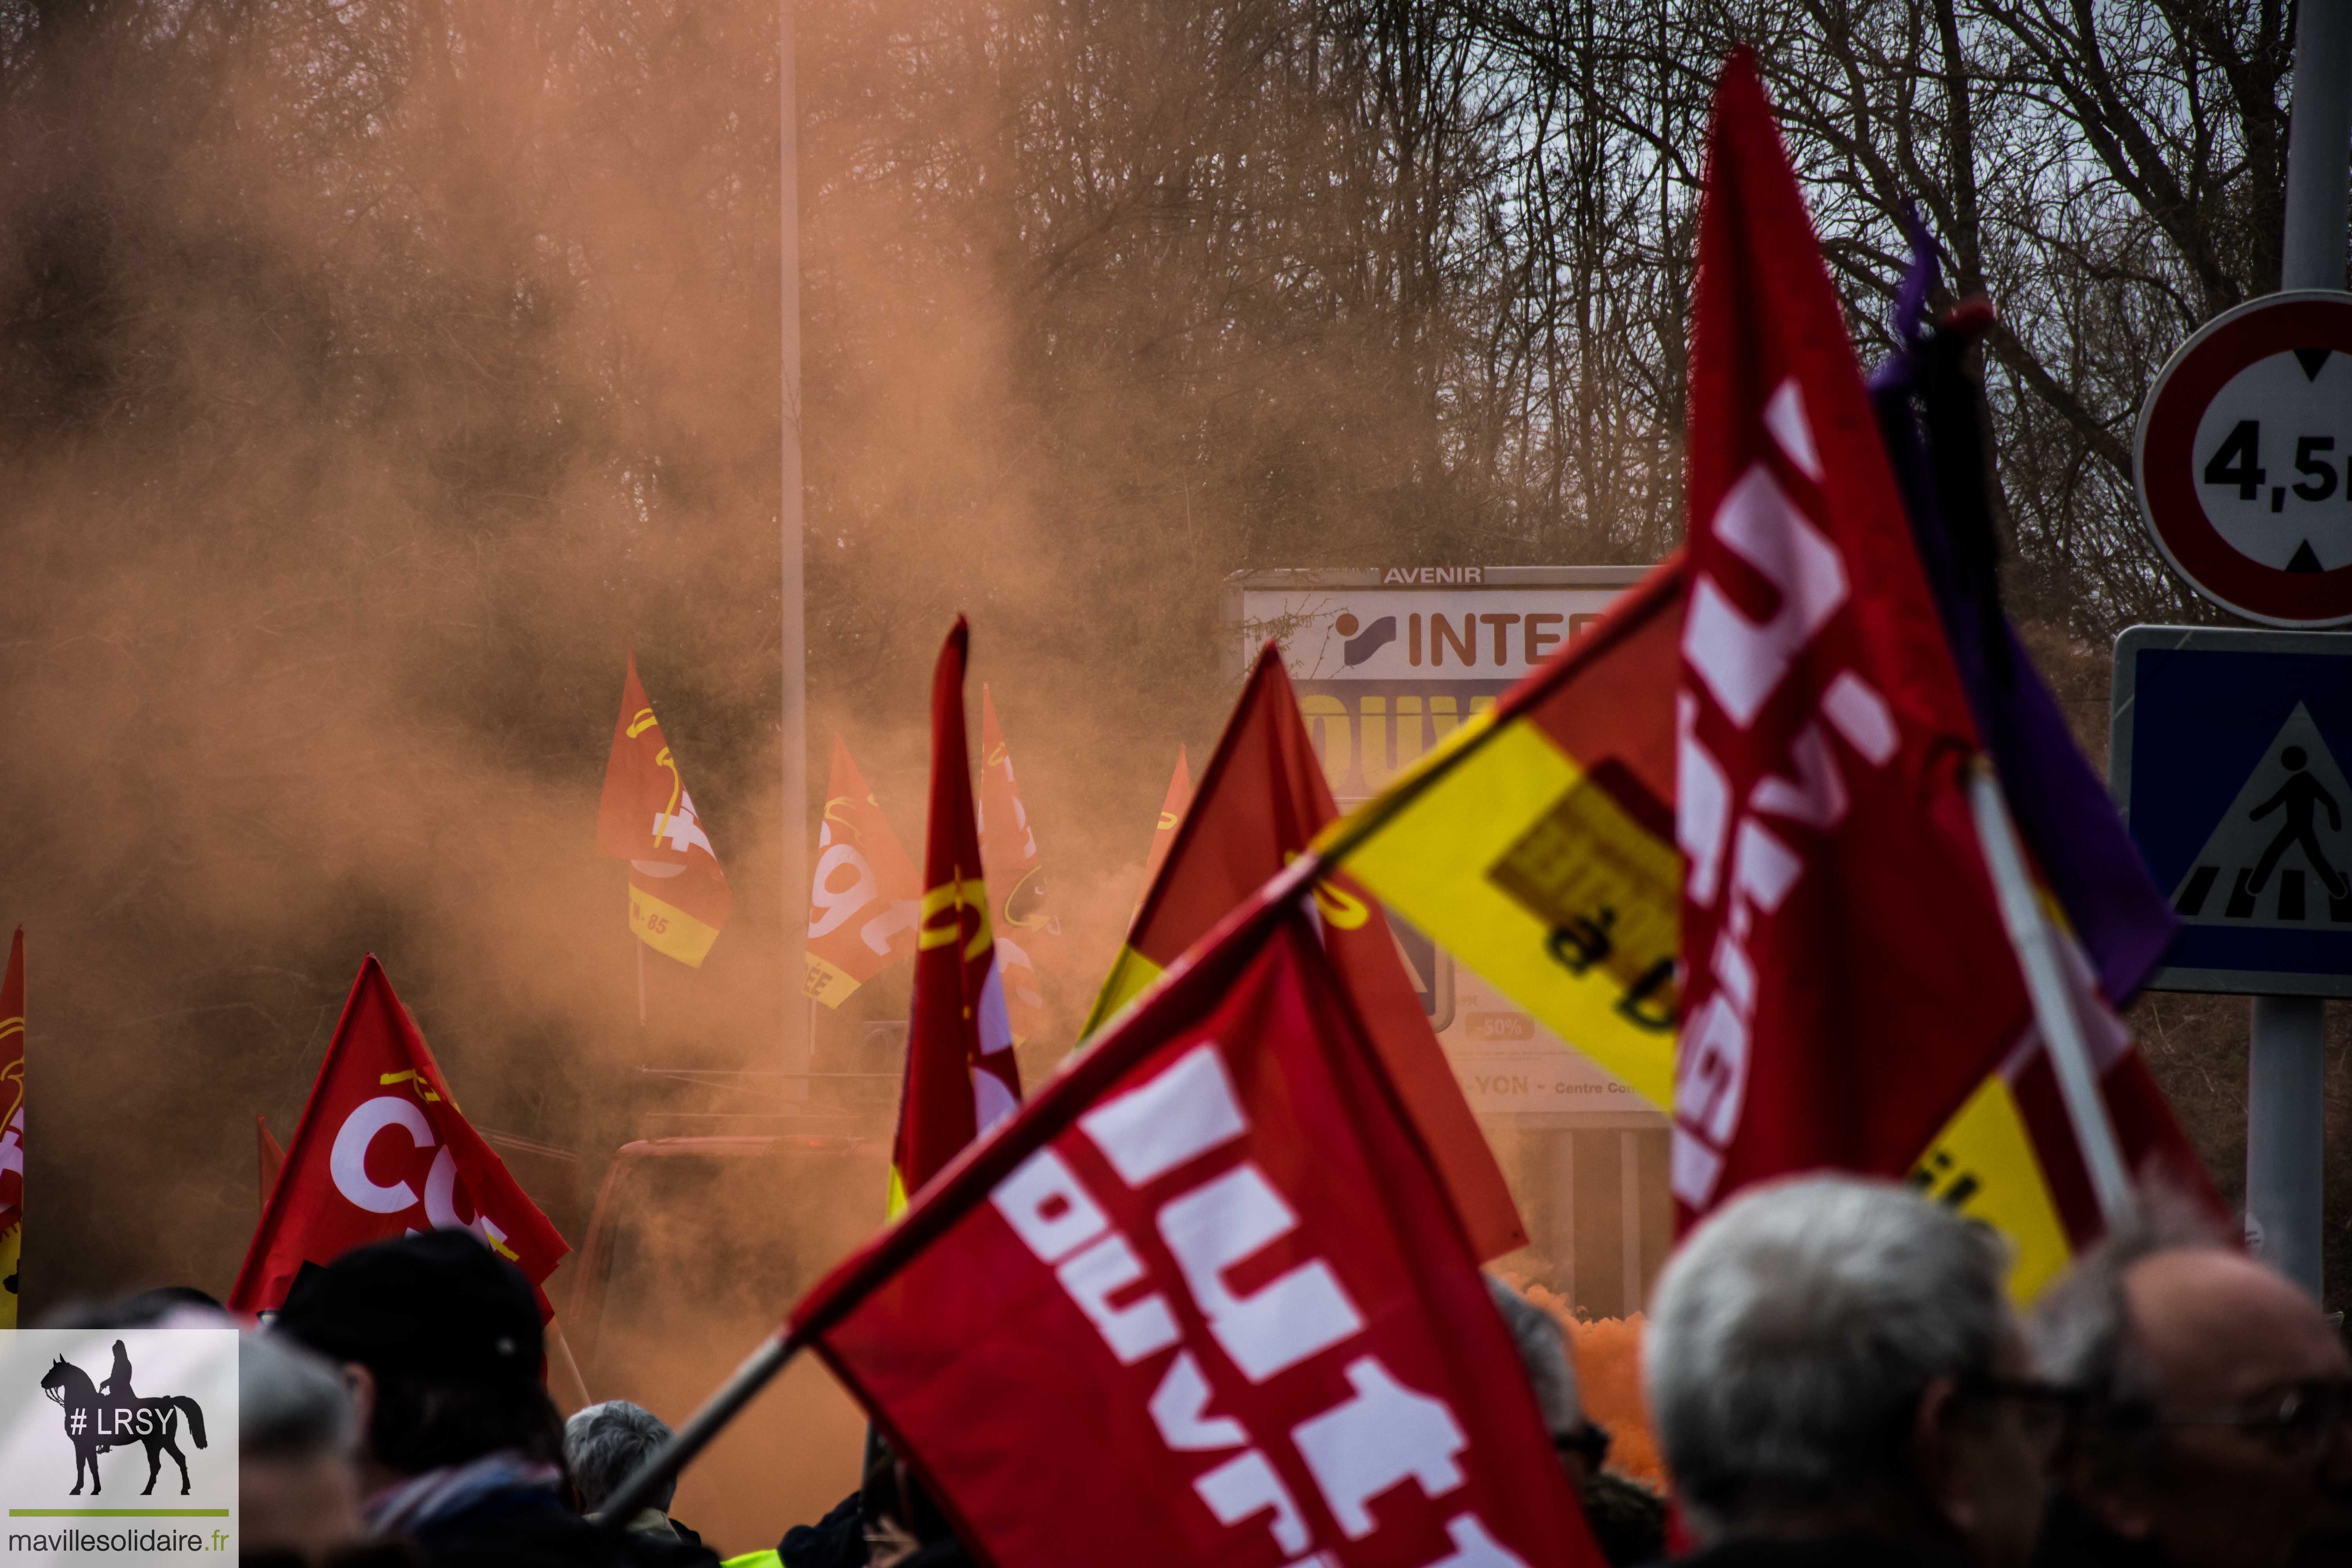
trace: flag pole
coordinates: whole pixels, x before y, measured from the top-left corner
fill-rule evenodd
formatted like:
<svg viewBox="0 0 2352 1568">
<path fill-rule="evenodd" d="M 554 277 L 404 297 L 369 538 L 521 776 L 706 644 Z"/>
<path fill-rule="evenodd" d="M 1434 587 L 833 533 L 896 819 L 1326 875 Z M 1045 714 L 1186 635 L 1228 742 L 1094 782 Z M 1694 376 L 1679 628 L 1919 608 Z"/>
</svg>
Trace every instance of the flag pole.
<svg viewBox="0 0 2352 1568">
<path fill-rule="evenodd" d="M 2016 955 L 2076 1142 L 2106 1225 L 2112 1230 L 2134 1206 L 2129 1178 L 2106 1109 L 2081 1022 L 2071 999 L 2054 939 L 2034 888 L 1999 781 L 1989 760 L 1979 756 L 1968 770 L 1970 805 L 2010 942 Z"/>
<path fill-rule="evenodd" d="M 551 1315 L 547 1321 L 544 1343 L 549 1389 L 551 1395 L 558 1394 L 559 1414 L 568 1416 L 593 1403 L 588 1392 L 580 1367 L 556 1317 Z"/>
<path fill-rule="evenodd" d="M 688 1422 L 604 1500 L 600 1512 L 602 1528 L 609 1535 L 622 1535 L 630 1522 L 787 1363 L 802 1346 L 789 1329 L 778 1329 L 751 1352 L 725 1384 L 712 1394 Z"/>
</svg>

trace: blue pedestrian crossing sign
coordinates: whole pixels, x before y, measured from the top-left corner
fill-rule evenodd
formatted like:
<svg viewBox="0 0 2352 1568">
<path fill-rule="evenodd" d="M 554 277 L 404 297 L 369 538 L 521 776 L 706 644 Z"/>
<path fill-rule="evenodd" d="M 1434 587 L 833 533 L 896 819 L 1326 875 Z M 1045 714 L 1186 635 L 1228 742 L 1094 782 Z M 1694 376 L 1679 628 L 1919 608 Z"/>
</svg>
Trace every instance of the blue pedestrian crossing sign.
<svg viewBox="0 0 2352 1568">
<path fill-rule="evenodd" d="M 2152 984 L 2160 989 L 2352 996 L 2352 634 L 2135 626 L 2118 638 L 2115 663 L 2110 780 L 2135 840 L 2181 921 L 2181 930 Z"/>
</svg>

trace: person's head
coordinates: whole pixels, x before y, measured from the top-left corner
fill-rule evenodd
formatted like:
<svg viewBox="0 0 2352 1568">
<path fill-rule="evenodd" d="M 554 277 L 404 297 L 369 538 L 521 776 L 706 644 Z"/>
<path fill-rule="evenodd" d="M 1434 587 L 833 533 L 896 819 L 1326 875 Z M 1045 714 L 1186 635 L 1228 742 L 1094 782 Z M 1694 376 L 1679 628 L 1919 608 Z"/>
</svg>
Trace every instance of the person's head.
<svg viewBox="0 0 2352 1568">
<path fill-rule="evenodd" d="M 108 1300 L 71 1300 L 48 1312 L 37 1326 L 55 1329 L 212 1328 L 231 1326 L 232 1321 L 219 1300 L 192 1286 L 162 1286 Z"/>
<path fill-rule="evenodd" d="M 1490 1274 L 1485 1278 L 1491 1296 L 1511 1335 L 1546 1428 L 1573 1483 L 1579 1485 L 1598 1467 L 1608 1439 L 1588 1421 L 1581 1409 L 1575 1373 L 1561 1325 L 1554 1316 Z"/>
<path fill-rule="evenodd" d="M 509 1448 L 548 1464 L 561 1463 L 562 1422 L 540 1381 L 544 1342 L 534 1294 L 525 1277 L 467 1232 L 451 1229 L 415 1235 L 355 1249 L 323 1268 L 306 1268 L 289 1290 L 275 1326 L 341 1367 L 361 1414 L 362 1460 L 372 1481 L 412 1476 Z"/>
<path fill-rule="evenodd" d="M 1576 1489 L 1589 1526 L 1605 1562 L 1613 1564 L 1647 1564 L 1664 1556 L 1664 1501 L 1642 1486 L 1601 1470 L 1611 1436 L 1584 1412 L 1566 1334 L 1559 1319 L 1490 1274 L 1486 1277 L 1489 1293 L 1510 1332 L 1547 1431 L 1570 1484 Z"/>
<path fill-rule="evenodd" d="M 2063 1481 L 2076 1501 L 2110 1532 L 2154 1546 L 2176 1568 L 2263 1568 L 2282 1563 L 2315 1532 L 2352 1536 L 2352 1436 L 2340 1419 L 2352 1384 L 2352 1361 L 2315 1302 L 2284 1278 L 2231 1248 L 2184 1205 L 2158 1198 L 2086 1256 L 2038 1304 L 2030 1327 L 2043 1373 L 2084 1395 L 2081 1431 L 2063 1465 Z"/>
<path fill-rule="evenodd" d="M 313 1563 L 360 1540 L 362 1532 L 358 1479 L 353 1460 L 358 1425 L 350 1397 L 335 1367 L 279 1334 L 268 1332 L 243 1337 L 238 1354 L 239 1548 L 247 1556 L 286 1556 Z"/>
<path fill-rule="evenodd" d="M 589 1405 L 573 1414 L 565 1424 L 562 1440 L 564 1457 L 583 1511 L 592 1514 L 671 1436 L 671 1429 L 650 1412 L 632 1403 L 616 1400 Z M 675 1478 L 649 1505 L 667 1512 L 676 1492 Z"/>
<path fill-rule="evenodd" d="M 1814 1176 L 1757 1187 L 1735 1198 L 1697 1226 L 1667 1264 L 1654 1293 L 1643 1355 L 1649 1406 L 1678 1499 L 1692 1527 L 1706 1542 L 1739 1536 L 1819 1537 L 1855 1532 L 1958 1547 L 1993 1568 L 2021 1563 L 2031 1554 L 2043 1506 L 2050 1406 L 2023 1384 L 2024 1350 L 2003 1292 L 2004 1249 L 1987 1229 L 1893 1183 Z"/>
</svg>

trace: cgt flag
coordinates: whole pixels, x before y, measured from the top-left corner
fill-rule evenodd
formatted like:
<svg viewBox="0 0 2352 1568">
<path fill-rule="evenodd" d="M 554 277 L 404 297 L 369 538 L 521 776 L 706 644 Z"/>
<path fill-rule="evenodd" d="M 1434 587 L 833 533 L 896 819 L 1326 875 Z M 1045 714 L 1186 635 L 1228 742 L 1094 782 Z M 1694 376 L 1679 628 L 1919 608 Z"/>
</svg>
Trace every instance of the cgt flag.
<svg viewBox="0 0 2352 1568">
<path fill-rule="evenodd" d="M 841 736 L 836 732 L 813 879 L 803 993 L 835 1009 L 866 981 L 915 952 L 920 886 L 915 870 L 874 795 L 869 792 Z"/>
<path fill-rule="evenodd" d="M 1244 910 L 1004 1128 L 953 1164 L 903 1219 L 811 1291 L 791 1320 L 908 1458 L 981 1562 L 1383 1568 L 1581 1568 L 1600 1562 L 1443 1186 L 1296 895 Z"/>
<path fill-rule="evenodd" d="M 975 822 L 963 708 L 969 627 L 959 616 L 936 662 L 931 709 L 931 773 L 920 919 L 900 1109 L 891 1163 L 888 1211 L 894 1217 L 968 1142 L 1013 1112 L 1022 1096 Z"/>
<path fill-rule="evenodd" d="M 1338 813 L 1276 645 L 1269 642 L 1257 659 L 1180 826 L 1087 1023 L 1087 1036 L 1100 1030 L 1188 949 L 1301 853 Z M 1350 876 L 1333 870 L 1314 890 L 1325 946 L 1421 1136 L 1427 1142 L 1478 1257 L 1488 1259 L 1527 1244 L 1508 1188 L 1432 1029 L 1382 910 Z"/>
<path fill-rule="evenodd" d="M 1065 967 L 1064 941 L 1058 918 L 1047 909 L 1043 861 L 1034 832 L 1020 796 L 989 687 L 983 683 L 982 716 L 982 762 L 978 807 L 980 842 L 990 884 L 996 891 L 991 913 L 1006 990 L 1006 1005 L 1016 1045 L 1035 1036 L 1045 1027 L 1045 1002 L 1038 974 L 1040 967 L 1057 973 Z"/>
<path fill-rule="evenodd" d="M 629 924 L 641 942 L 656 952 L 697 969 L 702 964 L 732 908 L 724 875 L 640 682 L 631 652 L 600 805 L 597 842 L 598 855 L 629 861 Z"/>
<path fill-rule="evenodd" d="M 0 1330 L 16 1327 L 21 1259 L 25 1165 L 24 1142 L 26 1070 L 24 933 L 19 926 L 12 940 L 5 979 L 0 979 Z"/>
<path fill-rule="evenodd" d="M 305 1262 L 325 1265 L 354 1247 L 427 1228 L 469 1229 L 539 1286 L 570 1248 L 460 1112 L 423 1038 L 372 953 L 362 963 L 227 1303 L 232 1310 L 250 1315 L 277 1308 Z"/>
</svg>

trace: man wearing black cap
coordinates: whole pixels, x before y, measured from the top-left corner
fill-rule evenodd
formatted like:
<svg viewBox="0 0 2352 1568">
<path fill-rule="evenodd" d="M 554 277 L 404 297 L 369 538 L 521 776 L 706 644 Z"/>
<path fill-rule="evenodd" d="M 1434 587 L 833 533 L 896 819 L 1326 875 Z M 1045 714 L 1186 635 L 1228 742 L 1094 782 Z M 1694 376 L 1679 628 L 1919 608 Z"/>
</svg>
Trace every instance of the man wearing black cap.
<svg viewBox="0 0 2352 1568">
<path fill-rule="evenodd" d="M 305 1267 L 276 1320 L 276 1328 L 342 1366 L 362 1428 L 359 1458 L 370 1534 L 409 1539 L 435 1563 L 613 1564 L 635 1558 L 569 1508 L 562 1494 L 562 1422 L 541 1381 L 543 1331 L 532 1289 L 523 1276 L 467 1231 L 441 1230 L 358 1248 L 325 1268 Z M 706 1550 L 690 1560 L 716 1563 Z"/>
</svg>

